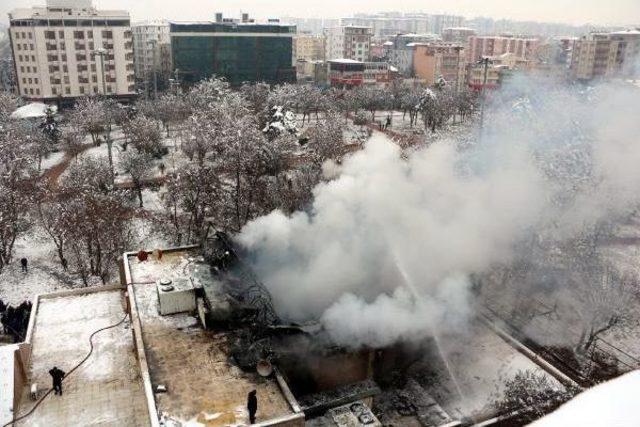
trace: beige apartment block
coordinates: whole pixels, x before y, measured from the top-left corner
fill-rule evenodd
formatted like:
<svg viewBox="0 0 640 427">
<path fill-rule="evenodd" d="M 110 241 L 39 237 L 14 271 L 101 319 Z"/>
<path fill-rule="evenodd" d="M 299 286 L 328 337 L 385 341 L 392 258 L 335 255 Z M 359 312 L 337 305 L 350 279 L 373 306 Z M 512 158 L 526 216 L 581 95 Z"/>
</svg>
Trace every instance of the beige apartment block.
<svg viewBox="0 0 640 427">
<path fill-rule="evenodd" d="M 23 98 L 42 101 L 63 101 L 93 94 L 101 94 L 121 98 L 129 98 L 135 94 L 132 37 L 129 14 L 125 11 L 95 10 L 90 0 L 48 0 L 47 6 L 13 10 L 9 15 L 11 40 L 19 93 Z"/>
</svg>

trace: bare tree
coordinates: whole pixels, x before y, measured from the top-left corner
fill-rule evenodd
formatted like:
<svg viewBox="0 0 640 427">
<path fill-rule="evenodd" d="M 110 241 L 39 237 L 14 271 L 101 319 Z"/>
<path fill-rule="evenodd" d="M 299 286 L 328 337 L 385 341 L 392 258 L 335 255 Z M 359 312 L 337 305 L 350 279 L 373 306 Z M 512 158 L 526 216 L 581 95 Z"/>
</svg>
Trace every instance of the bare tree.
<svg viewBox="0 0 640 427">
<path fill-rule="evenodd" d="M 580 390 L 573 388 L 566 388 L 552 384 L 547 375 L 543 372 L 537 373 L 530 370 L 518 371 L 513 378 L 506 381 L 502 395 L 494 404 L 497 411 L 515 425 L 523 425 L 532 422 L 546 414 L 551 412 L 561 405 L 575 396 Z"/>
<path fill-rule="evenodd" d="M 139 207 L 143 208 L 143 201 L 142 192 L 145 180 L 146 180 L 152 176 L 153 157 L 145 151 L 137 151 L 129 150 L 123 154 L 121 165 L 122 168 L 131 179 L 139 200 Z"/>
</svg>

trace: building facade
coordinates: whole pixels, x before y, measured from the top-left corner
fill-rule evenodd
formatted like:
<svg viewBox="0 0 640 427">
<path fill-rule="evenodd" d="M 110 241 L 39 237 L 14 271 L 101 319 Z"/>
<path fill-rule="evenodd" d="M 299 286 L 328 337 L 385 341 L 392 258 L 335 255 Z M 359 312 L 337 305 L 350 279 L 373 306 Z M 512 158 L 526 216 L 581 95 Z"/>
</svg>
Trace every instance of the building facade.
<svg viewBox="0 0 640 427">
<path fill-rule="evenodd" d="M 326 54 L 325 56 L 327 60 L 342 59 L 349 59 L 362 62 L 366 62 L 370 60 L 372 28 L 364 26 L 341 26 L 343 27 L 330 28 L 325 30 L 326 42 Z"/>
<path fill-rule="evenodd" d="M 31 100 L 63 102 L 87 95 L 98 94 L 125 99 L 132 98 L 135 94 L 133 46 L 129 14 L 125 11 L 110 11 L 96 10 L 90 0 L 48 0 L 47 6 L 13 10 L 9 15 L 12 50 L 16 71 L 18 93 L 23 97 Z"/>
<path fill-rule="evenodd" d="M 589 80 L 615 77 L 628 78 L 637 78 L 640 74 L 640 31 L 633 30 L 608 33 L 592 33 L 579 39 L 574 42 L 571 58 L 570 74 L 573 79 L 582 80 Z"/>
<path fill-rule="evenodd" d="M 467 46 L 469 37 L 476 35 L 476 30 L 471 28 L 463 27 L 451 27 L 445 28 L 442 32 L 442 37 L 443 41 L 450 43 L 461 44 Z"/>
<path fill-rule="evenodd" d="M 364 85 L 375 85 L 384 86 L 391 82 L 392 76 L 392 72 L 388 63 L 382 62 L 364 62 L 347 59 L 341 59 L 337 60 L 330 60 L 328 64 L 329 82 L 331 86 L 346 89 Z"/>
<path fill-rule="evenodd" d="M 435 34 L 397 34 L 384 44 L 385 50 L 385 55 L 390 64 L 397 68 L 402 75 L 409 77 L 413 77 L 413 62 L 415 47 L 418 44 L 434 43 L 440 41 L 440 36 Z"/>
<path fill-rule="evenodd" d="M 185 23 L 170 22 L 171 46 L 174 72 L 181 83 L 188 85 L 213 76 L 225 77 L 234 87 L 246 82 L 264 82 L 273 84 L 296 81 L 296 74 L 292 63 L 293 53 L 293 39 L 297 27 L 273 21 L 268 23 L 256 23 L 245 18 L 242 23 L 224 19 L 219 13 L 215 22 Z"/>
<path fill-rule="evenodd" d="M 323 61 L 325 58 L 325 39 L 324 35 L 298 34 L 294 37 L 293 50 L 293 55 L 294 63 L 299 60 L 314 61 Z"/>
<path fill-rule="evenodd" d="M 155 89 L 163 90 L 167 88 L 169 80 L 172 75 L 171 42 L 169 31 L 170 30 L 169 23 L 165 21 L 157 21 L 153 22 L 133 23 L 132 29 L 134 52 L 134 62 L 136 82 L 140 90 L 148 94 Z"/>
<path fill-rule="evenodd" d="M 534 59 L 535 54 L 540 43 L 539 39 L 526 37 L 496 36 L 472 36 L 468 38 L 467 57 L 467 62 L 473 62 L 485 57 L 496 57 L 507 53 L 511 53 L 522 59 Z"/>
<path fill-rule="evenodd" d="M 447 28 L 463 27 L 466 19 L 462 16 L 457 15 L 441 14 L 437 14 L 435 15 L 430 15 L 430 32 L 437 34 L 443 34 L 443 31 Z"/>
<path fill-rule="evenodd" d="M 446 81 L 448 85 L 456 90 L 460 90 L 465 85 L 465 72 L 466 66 L 464 46 L 445 44 L 417 44 L 414 49 L 414 76 L 429 85 L 433 85 L 442 79 Z"/>
</svg>

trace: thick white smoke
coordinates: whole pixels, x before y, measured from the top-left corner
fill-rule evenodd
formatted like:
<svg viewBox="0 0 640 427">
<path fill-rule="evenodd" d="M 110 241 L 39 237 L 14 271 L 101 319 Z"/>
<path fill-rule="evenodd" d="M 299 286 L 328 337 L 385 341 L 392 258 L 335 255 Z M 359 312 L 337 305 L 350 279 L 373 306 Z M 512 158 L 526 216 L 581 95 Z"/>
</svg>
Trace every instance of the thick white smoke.
<svg viewBox="0 0 640 427">
<path fill-rule="evenodd" d="M 495 121 L 482 143 L 460 152 L 455 141 L 437 143 L 402 160 L 398 146 L 381 135 L 374 136 L 362 151 L 345 160 L 339 176 L 316 187 L 312 209 L 288 216 L 278 211 L 247 224 L 238 239 L 253 255 L 254 268 L 270 290 L 278 311 L 292 320 L 320 319 L 335 341 L 345 345 L 386 345 L 402 339 L 419 338 L 461 323 L 471 312 L 469 274 L 486 272 L 495 264 L 510 261 L 516 244 L 533 230 L 553 222 L 560 232 L 570 233 L 572 228 L 636 204 L 640 187 L 640 160 L 640 124 L 637 117 L 620 109 L 636 107 L 640 104 L 637 93 L 630 97 L 620 90 L 603 90 L 587 109 L 583 98 L 561 91 L 542 96 L 536 87 L 535 98 L 524 105 L 512 103 L 494 112 Z"/>
</svg>

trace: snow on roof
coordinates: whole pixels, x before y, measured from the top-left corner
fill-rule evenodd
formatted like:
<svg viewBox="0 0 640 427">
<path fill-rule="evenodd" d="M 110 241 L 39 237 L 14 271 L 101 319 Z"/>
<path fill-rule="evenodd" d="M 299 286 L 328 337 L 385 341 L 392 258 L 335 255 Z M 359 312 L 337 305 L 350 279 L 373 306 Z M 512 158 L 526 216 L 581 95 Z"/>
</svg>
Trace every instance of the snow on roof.
<svg viewBox="0 0 640 427">
<path fill-rule="evenodd" d="M 328 62 L 330 62 L 334 63 L 353 64 L 359 64 L 363 62 L 351 59 L 343 58 L 341 59 L 333 59 Z"/>
<path fill-rule="evenodd" d="M 389 70 L 392 72 L 398 72 L 398 68 L 397 68 L 393 66 L 389 66 Z"/>
<path fill-rule="evenodd" d="M 640 30 L 635 30 L 627 29 L 629 30 L 625 30 L 613 32 L 610 34 L 615 35 L 640 35 Z"/>
<path fill-rule="evenodd" d="M 638 391 L 640 387 L 640 371 L 634 371 L 616 379 L 592 388 L 580 394 L 557 410 L 531 425 L 533 427 L 596 426 L 635 426 L 640 425 L 640 413 L 637 409 L 640 405 L 640 395 Z"/>
<path fill-rule="evenodd" d="M 444 31 L 448 31 L 446 30 L 455 31 L 476 31 L 475 29 L 467 27 L 448 27 L 443 30 Z"/>
<path fill-rule="evenodd" d="M 46 116 L 46 111 L 50 107 L 54 114 L 58 111 L 56 106 L 48 106 L 43 103 L 36 103 L 34 102 L 21 107 L 16 110 L 11 114 L 11 118 L 18 119 L 40 118 Z"/>
<path fill-rule="evenodd" d="M 386 41 L 388 42 L 383 43 L 383 45 L 388 46 L 392 46 L 393 44 L 394 43 L 390 41 Z"/>
<path fill-rule="evenodd" d="M 4 425 L 13 419 L 14 379 L 14 355 L 19 346 L 16 345 L 8 345 L 0 347 L 0 424 Z"/>
</svg>

